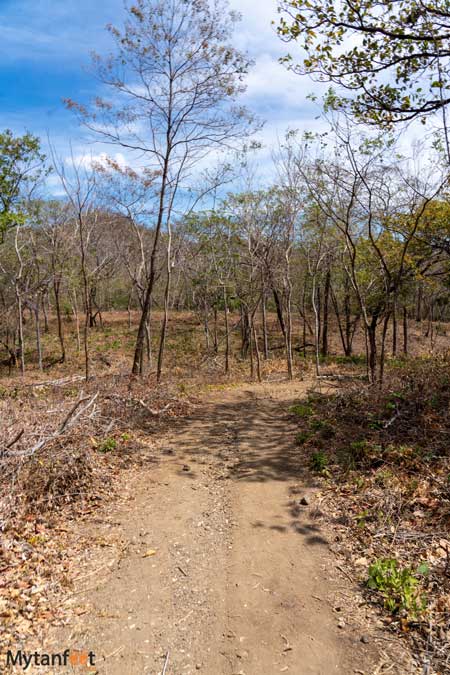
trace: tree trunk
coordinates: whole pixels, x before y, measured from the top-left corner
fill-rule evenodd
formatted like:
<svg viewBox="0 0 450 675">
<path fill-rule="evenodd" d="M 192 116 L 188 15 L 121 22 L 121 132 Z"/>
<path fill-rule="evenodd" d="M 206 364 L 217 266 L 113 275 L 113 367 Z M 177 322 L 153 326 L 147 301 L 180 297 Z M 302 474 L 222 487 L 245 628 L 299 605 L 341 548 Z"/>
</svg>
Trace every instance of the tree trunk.
<svg viewBox="0 0 450 675">
<path fill-rule="evenodd" d="M 389 312 L 385 315 L 383 326 L 381 347 L 379 369 L 379 379 L 378 383 L 380 388 L 382 387 L 384 376 L 385 354 L 386 337 L 390 316 Z"/>
<path fill-rule="evenodd" d="M 150 308 L 145 328 L 145 336 L 146 352 L 148 367 L 151 368 L 152 366 L 152 356 L 151 333 L 151 305 Z"/>
<path fill-rule="evenodd" d="M 287 322 L 285 339 L 286 347 L 287 367 L 288 375 L 288 379 L 291 380 L 293 379 L 293 366 L 292 343 L 292 323 L 291 300 L 291 296 L 292 292 L 291 288 L 290 281 L 288 281 L 288 290 L 286 308 L 286 314 Z"/>
<path fill-rule="evenodd" d="M 251 338 L 250 331 L 249 314 L 247 309 L 241 306 L 241 334 L 242 338 L 241 351 L 241 358 L 246 359 L 248 352 L 250 344 Z"/>
<path fill-rule="evenodd" d="M 74 290 L 73 294 L 72 309 L 75 319 L 76 328 L 77 346 L 77 353 L 79 354 L 81 350 L 80 327 L 78 308 L 76 293 Z"/>
<path fill-rule="evenodd" d="M 209 352 L 210 345 L 209 338 L 210 336 L 208 318 L 208 309 L 206 304 L 206 300 L 205 299 L 204 306 L 204 329 L 205 339 L 206 351 Z"/>
<path fill-rule="evenodd" d="M 215 303 L 213 310 L 214 316 L 214 332 L 213 336 L 214 342 L 214 353 L 217 354 L 218 352 L 218 316 L 217 307 Z"/>
<path fill-rule="evenodd" d="M 397 353 L 397 303 L 395 299 L 393 304 L 392 319 L 392 356 L 395 357 Z"/>
<path fill-rule="evenodd" d="M 328 353 L 328 325 L 329 303 L 330 288 L 331 274 L 329 268 L 326 273 L 324 290 L 323 305 L 323 315 L 322 338 L 322 355 L 327 357 Z"/>
<path fill-rule="evenodd" d="M 44 318 L 44 331 L 47 335 L 49 332 L 49 326 L 48 311 L 47 307 L 48 297 L 47 291 L 44 296 L 43 294 L 42 301 L 42 307 Z"/>
<path fill-rule="evenodd" d="M 368 358 L 369 380 L 372 385 L 376 382 L 377 356 L 377 347 L 376 338 L 377 320 L 373 318 L 371 322 L 367 327 L 368 345 Z"/>
<path fill-rule="evenodd" d="M 261 370 L 260 355 L 258 341 L 258 336 L 257 336 L 255 323 L 256 322 L 252 321 L 253 331 L 253 335 L 255 350 L 256 360 L 257 372 L 257 376 L 258 382 L 261 382 Z"/>
<path fill-rule="evenodd" d="M 61 353 L 60 362 L 64 363 L 66 359 L 66 355 L 65 348 L 63 326 L 62 321 L 60 301 L 60 281 L 54 278 L 53 283 L 53 288 L 55 300 L 55 306 L 57 318 L 57 322 L 58 338 L 60 343 Z"/>
<path fill-rule="evenodd" d="M 405 305 L 403 308 L 403 351 L 404 355 L 408 355 L 408 324 L 407 309 Z"/>
<path fill-rule="evenodd" d="M 39 299 L 37 299 L 34 307 L 35 325 L 36 343 L 38 359 L 38 366 L 40 371 L 43 372 L 43 359 L 42 354 L 41 333 L 40 323 L 39 308 Z"/>
<path fill-rule="evenodd" d="M 150 272 L 144 296 L 144 300 L 138 330 L 136 341 L 132 370 L 132 375 L 143 375 L 143 361 L 142 357 L 143 353 L 146 330 L 146 326 L 150 310 L 152 295 L 156 277 L 156 259 L 163 220 L 165 208 L 165 195 L 167 184 L 170 149 L 168 149 L 165 157 L 161 182 L 161 187 L 157 222 L 155 230 L 155 234 L 150 259 Z"/>
<path fill-rule="evenodd" d="M 170 222 L 167 223 L 168 231 L 167 256 L 166 265 L 167 276 L 164 299 L 164 314 L 161 332 L 157 368 L 157 382 L 159 383 L 161 379 L 162 373 L 164 354 L 169 314 L 170 285 L 171 283 L 171 249 L 172 235 Z"/>
<path fill-rule="evenodd" d="M 229 327 L 228 306 L 227 293 L 225 285 L 223 287 L 224 317 L 225 321 L 225 373 L 228 374 L 229 370 L 230 343 Z"/>
<path fill-rule="evenodd" d="M 320 325 L 319 314 L 316 295 L 317 292 L 316 287 L 316 282 L 315 275 L 313 275 L 312 292 L 311 296 L 313 309 L 315 320 L 314 342 L 315 352 L 315 364 L 316 376 L 319 377 L 320 375 L 320 356 L 319 351 L 320 329 Z"/>
<path fill-rule="evenodd" d="M 345 324 L 346 346 L 346 356 L 350 357 L 352 353 L 352 343 L 353 339 L 352 332 L 351 307 L 350 288 L 350 280 L 346 274 L 344 285 L 345 290 L 344 303 Z"/>
<path fill-rule="evenodd" d="M 25 352 L 24 343 L 23 320 L 23 314 L 22 301 L 20 293 L 16 286 L 16 295 L 18 306 L 18 315 L 19 331 L 18 335 L 19 339 L 20 361 L 21 373 L 23 377 L 25 373 Z"/>
<path fill-rule="evenodd" d="M 283 314 L 282 306 L 279 294 L 277 290 L 274 287 L 272 290 L 275 303 L 276 310 L 279 324 L 284 338 L 286 337 L 286 329 Z"/>
<path fill-rule="evenodd" d="M 80 249 L 81 255 L 81 268 L 83 283 L 85 310 L 85 316 L 83 334 L 85 361 L 85 378 L 87 382 L 90 374 L 89 334 L 90 310 L 90 300 L 89 285 L 86 267 L 85 245 L 84 238 L 84 225 L 82 216 L 80 215 L 78 220 L 79 226 Z"/>
<path fill-rule="evenodd" d="M 263 344 L 263 350 L 264 358 L 266 361 L 269 357 L 268 340 L 267 326 L 266 305 L 266 293 L 265 288 L 263 288 L 261 302 L 261 316 L 262 322 Z"/>
<path fill-rule="evenodd" d="M 303 286 L 302 297 L 302 307 L 303 329 L 303 356 L 306 360 L 306 330 L 307 326 L 306 315 L 306 282 Z"/>
<path fill-rule="evenodd" d="M 248 334 L 249 349 L 250 357 L 250 374 L 252 380 L 254 377 L 254 368 L 253 345 L 253 341 L 252 330 L 253 318 L 249 318 L 248 314 L 247 313 L 248 327 L 249 327 Z"/>
</svg>

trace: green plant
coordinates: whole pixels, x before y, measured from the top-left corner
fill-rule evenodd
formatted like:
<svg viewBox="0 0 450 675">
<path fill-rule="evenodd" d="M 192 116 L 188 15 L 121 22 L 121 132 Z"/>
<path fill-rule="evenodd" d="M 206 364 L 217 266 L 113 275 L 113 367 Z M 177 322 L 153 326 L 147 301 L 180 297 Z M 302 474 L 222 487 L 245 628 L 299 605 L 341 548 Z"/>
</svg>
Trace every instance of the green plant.
<svg viewBox="0 0 450 675">
<path fill-rule="evenodd" d="M 425 575 L 429 572 L 427 564 L 423 563 L 414 571 L 409 567 L 400 568 L 397 559 L 378 559 L 369 567 L 367 584 L 370 589 L 378 591 L 383 598 L 385 608 L 393 614 L 405 613 L 408 618 L 416 619 L 426 609 L 426 599 L 421 595 L 420 580 L 417 575 Z"/>
<path fill-rule="evenodd" d="M 385 488 L 389 487 L 391 483 L 394 476 L 391 470 L 385 469 L 377 472 L 374 479 L 375 483 Z"/>
<path fill-rule="evenodd" d="M 368 510 L 364 510 L 356 515 L 356 520 L 358 528 L 364 529 L 367 520 L 369 515 L 369 511 Z"/>
<path fill-rule="evenodd" d="M 298 416 L 303 418 L 311 416 L 313 413 L 312 407 L 310 405 L 304 404 L 295 404 L 289 408 L 289 412 L 290 412 Z"/>
<path fill-rule="evenodd" d="M 117 447 L 117 443 L 115 439 L 111 438 L 106 438 L 99 447 L 99 452 L 105 453 L 109 452 L 113 450 Z"/>
<path fill-rule="evenodd" d="M 295 437 L 295 443 L 298 445 L 302 445 L 308 441 L 311 435 L 306 432 L 298 432 Z"/>
<path fill-rule="evenodd" d="M 370 447 L 367 441 L 363 440 L 361 441 L 353 441 L 348 447 L 340 449 L 338 453 L 340 463 L 343 465 L 346 470 L 353 470 L 363 465 L 367 457 Z"/>
<path fill-rule="evenodd" d="M 322 473 L 325 471 L 328 465 L 328 458 L 324 452 L 320 450 L 317 450 L 312 453 L 310 461 L 310 465 L 313 470 Z"/>
</svg>

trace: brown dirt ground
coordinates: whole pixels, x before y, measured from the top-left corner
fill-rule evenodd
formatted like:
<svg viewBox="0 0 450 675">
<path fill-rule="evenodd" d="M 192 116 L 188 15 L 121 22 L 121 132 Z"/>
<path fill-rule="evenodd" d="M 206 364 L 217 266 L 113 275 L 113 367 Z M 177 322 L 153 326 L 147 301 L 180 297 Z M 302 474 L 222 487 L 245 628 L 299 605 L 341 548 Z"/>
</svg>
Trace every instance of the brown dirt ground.
<svg viewBox="0 0 450 675">
<path fill-rule="evenodd" d="M 287 412 L 290 403 L 305 394 L 309 382 L 265 383 L 211 391 L 188 417 L 177 419 L 169 432 L 155 441 L 155 464 L 138 472 L 118 505 L 112 504 L 78 526 L 80 536 L 93 542 L 73 596 L 68 600 L 75 610 L 73 621 L 56 636 L 58 644 L 96 653 L 96 673 L 103 675 L 187 675 L 198 672 L 207 675 L 271 675 L 285 672 L 294 675 L 373 675 L 386 672 L 408 675 L 411 671 L 385 655 L 366 623 L 356 586 L 340 572 L 330 547 L 334 531 L 320 524 L 314 514 L 316 489 L 300 464 L 293 438 L 296 429 Z"/>
</svg>

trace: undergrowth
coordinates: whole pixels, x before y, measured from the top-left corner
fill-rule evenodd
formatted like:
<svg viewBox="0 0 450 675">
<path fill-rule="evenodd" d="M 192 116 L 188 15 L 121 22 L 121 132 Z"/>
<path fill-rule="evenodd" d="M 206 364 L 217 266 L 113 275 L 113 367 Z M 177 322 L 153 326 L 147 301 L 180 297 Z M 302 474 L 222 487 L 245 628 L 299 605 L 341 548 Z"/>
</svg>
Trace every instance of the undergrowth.
<svg viewBox="0 0 450 675">
<path fill-rule="evenodd" d="M 369 600 L 383 606 L 388 623 L 423 640 L 436 663 L 442 668 L 450 642 L 450 364 L 445 358 L 405 359 L 389 365 L 383 389 L 357 384 L 332 395 L 314 393 L 289 409 L 299 422 L 295 441 L 310 467 L 322 484 L 331 512 L 337 514 L 334 526 L 348 536 L 355 565 L 362 583 L 369 591 Z"/>
</svg>

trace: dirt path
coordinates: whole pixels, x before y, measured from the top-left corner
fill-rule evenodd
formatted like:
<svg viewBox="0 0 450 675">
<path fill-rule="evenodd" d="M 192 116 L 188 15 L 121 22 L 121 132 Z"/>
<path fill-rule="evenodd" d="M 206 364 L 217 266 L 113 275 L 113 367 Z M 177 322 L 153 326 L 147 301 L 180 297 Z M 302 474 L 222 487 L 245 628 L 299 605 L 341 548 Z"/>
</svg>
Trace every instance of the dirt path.
<svg viewBox="0 0 450 675">
<path fill-rule="evenodd" d="M 97 672 L 106 675 L 136 675 L 144 673 L 174 675 L 201 673 L 208 675 L 271 675 L 284 672 L 299 675 L 318 675 L 372 673 L 373 655 L 371 646 L 361 643 L 361 631 L 350 616 L 342 621 L 335 608 L 344 583 L 334 572 L 327 536 L 314 519 L 314 509 L 300 502 L 312 488 L 293 489 L 303 480 L 287 411 L 288 402 L 304 393 L 304 383 L 293 385 L 254 385 L 211 395 L 189 419 L 179 420 L 175 428 L 160 441 L 158 467 L 145 471 L 129 492 L 136 498 L 124 502 L 116 513 L 99 521 L 90 536 L 105 539 L 103 558 L 95 551 L 90 574 L 79 582 L 88 611 L 80 616 L 80 625 L 71 629 L 70 644 L 96 652 Z M 113 541 L 123 542 L 119 563 L 107 543 Z"/>
</svg>

